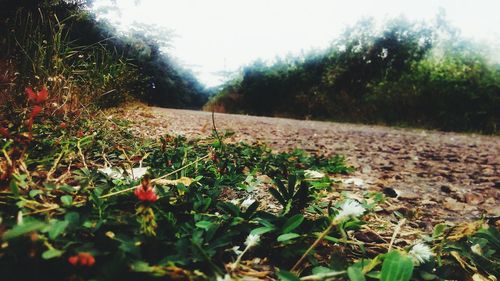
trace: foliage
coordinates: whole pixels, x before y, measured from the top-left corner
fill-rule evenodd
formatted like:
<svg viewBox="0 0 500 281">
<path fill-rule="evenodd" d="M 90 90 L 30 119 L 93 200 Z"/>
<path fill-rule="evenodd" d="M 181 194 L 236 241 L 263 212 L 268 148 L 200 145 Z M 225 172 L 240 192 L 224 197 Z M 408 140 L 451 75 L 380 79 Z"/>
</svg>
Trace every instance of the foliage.
<svg viewBox="0 0 500 281">
<path fill-rule="evenodd" d="M 424 24 L 400 18 L 390 21 L 379 31 L 371 20 L 365 20 L 350 28 L 324 52 L 313 52 L 302 58 L 279 59 L 271 65 L 258 61 L 242 70 L 241 76 L 226 84 L 218 94 L 204 108 L 221 111 L 261 115 L 282 116 L 356 122 L 414 126 L 459 131 L 476 131 L 495 134 L 500 117 L 497 109 L 500 105 L 500 74 L 498 64 L 491 64 L 481 50 L 487 48 L 463 40 L 448 24 Z"/>
<path fill-rule="evenodd" d="M 369 224 L 370 213 L 381 199 L 381 194 L 367 193 L 359 203 L 343 198 L 324 203 L 318 195 L 326 189 L 335 188 L 335 181 L 329 179 L 333 171 L 345 173 L 351 171 L 339 157 L 328 159 L 298 151 L 274 154 L 264 147 L 225 143 L 219 138 L 191 141 L 181 137 L 166 136 L 157 141 L 135 139 L 128 131 L 126 123 L 103 116 L 90 121 L 84 116 L 74 120 L 72 126 L 61 127 L 60 117 L 51 114 L 50 109 L 40 98 L 34 106 L 41 106 L 44 110 L 34 117 L 30 127 L 24 122 L 2 129 L 0 164 L 1 169 L 0 194 L 0 233 L 2 241 L 0 252 L 0 272 L 5 280 L 52 279 L 140 280 L 160 278 L 205 280 L 223 276 L 244 277 L 252 263 L 246 261 L 256 257 L 273 267 L 262 273 L 269 277 L 295 281 L 299 278 L 349 278 L 353 280 L 396 280 L 389 276 L 400 276 L 400 280 L 423 278 L 427 280 L 456 279 L 458 274 L 485 276 L 497 274 L 499 235 L 497 230 L 479 223 L 458 226 L 438 225 L 432 236 L 422 238 L 430 247 L 428 253 L 401 246 L 389 252 L 369 253 L 365 250 L 371 246 L 353 238 L 351 234 L 362 230 L 363 225 Z M 223 195 L 228 189 L 250 195 L 260 190 L 264 195 L 248 203 L 233 202 Z M 304 170 L 312 167 L 325 174 L 325 178 L 306 179 Z M 273 200 L 273 194 L 284 205 L 278 211 L 266 208 L 264 202 Z M 309 254 L 307 250 L 320 232 L 325 232 L 324 241 Z M 247 177 L 259 178 L 272 175 L 274 182 L 256 184 Z M 305 253 L 305 262 L 294 272 L 287 271 Z M 332 247 L 343 247 L 343 252 L 332 252 Z M 147 175 L 137 174 L 147 166 Z M 111 171 L 122 169 L 118 174 Z"/>
<path fill-rule="evenodd" d="M 13 105 L 17 105 L 22 99 L 25 86 L 30 85 L 34 87 L 48 87 L 51 92 L 51 101 L 73 107 L 79 107 L 80 103 L 88 105 L 106 106 L 115 105 L 128 99 L 132 96 L 141 94 L 140 89 L 134 86 L 143 83 L 138 68 L 116 51 L 109 50 L 102 42 L 95 41 L 88 45 L 82 44 L 73 38 L 73 30 L 79 29 L 83 22 L 88 21 L 88 17 L 78 4 L 59 1 L 52 2 L 44 1 L 5 1 L 6 8 L 3 12 L 1 19 L 3 23 L 0 33 L 4 39 L 0 44 L 2 52 L 0 60 L 15 72 L 10 78 L 9 83 L 2 92 L 3 105 L 7 110 Z"/>
<path fill-rule="evenodd" d="M 499 275 L 499 231 L 481 221 L 456 225 L 437 224 L 434 232 L 415 245 L 361 242 L 353 235 L 372 223 L 376 205 L 384 200 L 380 193 L 366 192 L 353 199 L 347 194 L 326 201 L 324 193 L 338 187 L 334 176 L 353 172 L 342 156 L 310 155 L 300 150 L 284 153 L 274 153 L 266 147 L 227 143 L 215 130 L 213 139 L 193 140 L 167 135 L 158 140 L 142 140 L 133 136 L 126 122 L 82 106 L 83 102 L 94 102 L 101 106 L 114 104 L 126 97 L 116 94 L 108 100 L 100 92 L 138 86 L 145 82 L 136 73 L 149 68 L 128 61 L 130 53 L 123 51 L 110 52 L 114 45 L 88 43 L 76 46 L 75 29 L 65 29 L 82 15 L 78 9 L 82 2 L 24 1 L 22 6 L 10 1 L 1 12 L 7 15 L 1 32 L 8 32 L 5 26 L 22 29 L 2 38 L 1 46 L 7 48 L 5 80 L 3 114 L 9 116 L 0 121 L 0 272 L 3 280 L 121 280 L 178 279 L 182 280 L 237 279 L 251 276 L 287 280 L 351 279 L 358 280 L 460 279 L 464 276 L 480 280 Z M 388 64 L 403 71 L 414 66 L 402 63 L 398 54 Z M 352 79 L 349 83 L 361 90 L 383 85 L 363 85 Z M 373 78 L 382 74 L 373 69 L 363 74 Z M 234 195 L 247 197 L 244 201 L 234 200 Z M 23 69 L 18 74 L 8 75 L 14 69 Z M 350 78 L 353 74 L 346 70 L 342 75 Z M 166 70 L 171 76 L 177 70 Z M 397 79 L 406 79 L 403 72 Z"/>
<path fill-rule="evenodd" d="M 0 16 L 0 51 L 0 74 L 0 91 L 2 114 L 4 118 L 17 115 L 24 95 L 24 87 L 29 86 L 36 88 L 48 87 L 51 93 L 51 101 L 61 106 L 81 109 L 81 103 L 87 107 L 110 107 L 136 98 L 162 105 L 198 107 L 206 101 L 203 89 L 191 74 L 177 66 L 168 56 L 160 51 L 157 43 L 137 33 L 129 36 L 118 36 L 106 23 L 97 21 L 85 8 L 86 3 L 82 1 L 35 1 L 29 0 L 17 1 L 3 0 Z"/>
</svg>

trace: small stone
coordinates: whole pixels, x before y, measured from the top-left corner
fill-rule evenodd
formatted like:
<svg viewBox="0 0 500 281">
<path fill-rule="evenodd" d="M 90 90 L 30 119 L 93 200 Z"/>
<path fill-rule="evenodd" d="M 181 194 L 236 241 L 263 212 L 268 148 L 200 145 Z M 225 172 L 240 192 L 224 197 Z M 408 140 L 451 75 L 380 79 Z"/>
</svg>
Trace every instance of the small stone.
<svg viewBox="0 0 500 281">
<path fill-rule="evenodd" d="M 417 199 L 421 197 L 419 194 L 413 192 L 407 191 L 400 193 L 399 198 L 404 199 L 410 200 Z"/>
<path fill-rule="evenodd" d="M 453 190 L 449 187 L 451 186 L 443 185 L 440 187 L 441 191 L 442 191 L 446 193 L 451 193 L 452 191 Z"/>
<path fill-rule="evenodd" d="M 398 196 L 398 192 L 394 189 L 390 187 L 386 187 L 383 189 L 383 193 L 387 196 L 393 198 L 399 197 Z"/>
<path fill-rule="evenodd" d="M 473 193 L 469 192 L 464 195 L 465 201 L 466 203 L 476 205 L 480 204 L 485 201 L 482 195 L 477 193 Z"/>
<path fill-rule="evenodd" d="M 354 236 L 359 240 L 365 242 L 379 242 L 377 243 L 388 242 L 378 234 L 371 230 L 364 230 L 360 232 L 356 232 Z"/>
<path fill-rule="evenodd" d="M 452 198 L 445 198 L 443 204 L 444 207 L 449 210 L 454 211 L 469 211 L 469 212 L 476 209 L 476 207 L 460 202 Z"/>
</svg>

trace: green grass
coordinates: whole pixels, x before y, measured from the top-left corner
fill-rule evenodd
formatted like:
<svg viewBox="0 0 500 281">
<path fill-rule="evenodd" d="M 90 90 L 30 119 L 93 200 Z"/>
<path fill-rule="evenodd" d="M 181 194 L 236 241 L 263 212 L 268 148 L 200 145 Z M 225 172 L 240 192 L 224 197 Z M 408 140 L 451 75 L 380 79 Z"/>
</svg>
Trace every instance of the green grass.
<svg viewBox="0 0 500 281">
<path fill-rule="evenodd" d="M 206 139 L 194 140 L 168 135 L 156 140 L 138 138 L 131 134 L 128 121 L 107 117 L 96 109 L 124 101 L 143 79 L 136 67 L 100 43 L 80 47 L 68 38 L 75 15 L 60 18 L 48 8 L 36 12 L 20 9 L 8 23 L 14 31 L 1 43 L 11 67 L 20 73 L 1 90 L 0 155 L 0 275 L 2 280 L 199 280 L 259 278 L 290 280 L 434 280 L 474 278 L 480 280 L 499 275 L 499 234 L 497 229 L 483 221 L 455 225 L 439 224 L 432 233 L 421 233 L 411 240 L 396 240 L 405 219 L 397 212 L 384 215 L 385 198 L 382 194 L 374 192 L 343 193 L 337 178 L 353 172 L 343 156 L 310 155 L 300 150 L 284 153 L 273 153 L 269 148 L 241 143 L 230 144 L 217 134 Z M 24 87 L 48 88 L 48 98 L 27 98 Z M 376 230 L 381 239 L 365 242 L 356 237 Z M 418 240 L 426 245 L 413 246 Z"/>
<path fill-rule="evenodd" d="M 2 246 L 0 250 L 0 272 L 5 280 L 47 279 L 98 280 L 194 279 L 204 280 L 227 275 L 237 279 L 253 275 L 286 280 L 319 280 L 323 278 L 359 280 L 397 280 L 409 280 L 410 275 L 415 280 L 460 279 L 464 276 L 479 276 L 498 275 L 498 230 L 481 222 L 464 224 L 458 226 L 438 225 L 433 233 L 423 234 L 420 238 L 434 254 L 421 263 L 413 262 L 411 244 L 382 242 L 361 242 L 354 234 L 364 232 L 367 227 L 392 231 L 396 225 L 375 218 L 378 206 L 384 206 L 384 196 L 378 193 L 363 193 L 359 202 L 363 213 L 340 217 L 345 201 L 354 202 L 345 194 L 325 202 L 325 195 L 340 188 L 333 177 L 353 171 L 340 155 L 332 158 L 311 155 L 299 150 L 289 153 L 273 153 L 266 147 L 224 143 L 223 139 L 188 140 L 178 136 L 166 136 L 158 140 L 137 139 L 129 133 L 127 122 L 102 117 L 90 119 L 84 115 L 71 121 L 72 126 L 60 127 L 61 121 L 47 110 L 35 118 L 32 129 L 24 125 L 7 127 L 10 136 L 0 139 L 1 155 L 0 209 Z M 138 188 L 152 186 L 159 200 L 141 201 L 136 195 Z M 137 178 L 131 176 L 133 168 L 148 167 L 147 175 Z M 307 179 L 306 169 L 324 173 L 324 177 Z M 111 167 L 124 173 L 120 177 L 99 169 Z M 238 198 L 227 196 L 232 189 Z M 259 243 L 251 243 L 250 239 L 258 237 Z M 87 263 L 89 255 L 95 261 Z M 253 196 L 255 201 L 245 200 Z"/>
</svg>

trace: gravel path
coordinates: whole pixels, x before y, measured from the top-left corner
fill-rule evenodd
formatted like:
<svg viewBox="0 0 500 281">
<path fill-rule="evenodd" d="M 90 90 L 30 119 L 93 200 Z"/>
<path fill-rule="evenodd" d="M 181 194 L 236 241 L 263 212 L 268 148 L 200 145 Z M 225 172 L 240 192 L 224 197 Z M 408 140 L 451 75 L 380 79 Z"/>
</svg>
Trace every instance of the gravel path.
<svg viewBox="0 0 500 281">
<path fill-rule="evenodd" d="M 218 131 L 231 131 L 235 133 L 228 141 L 244 141 L 250 143 L 263 143 L 276 150 L 289 150 L 295 148 L 301 148 L 312 153 L 333 154 L 342 154 L 346 156 L 349 164 L 358 170 L 350 176 L 351 188 L 382 191 L 389 195 L 395 196 L 409 208 L 416 210 L 416 215 L 431 220 L 460 220 L 478 218 L 483 214 L 493 217 L 500 216 L 500 137 L 432 131 L 328 122 L 310 121 L 216 113 L 215 118 Z M 165 134 L 180 134 L 190 137 L 210 137 L 212 125 L 211 113 L 207 112 L 149 107 L 138 105 L 132 105 L 120 110 L 119 114 L 135 122 L 134 130 L 148 137 L 156 137 Z"/>
</svg>

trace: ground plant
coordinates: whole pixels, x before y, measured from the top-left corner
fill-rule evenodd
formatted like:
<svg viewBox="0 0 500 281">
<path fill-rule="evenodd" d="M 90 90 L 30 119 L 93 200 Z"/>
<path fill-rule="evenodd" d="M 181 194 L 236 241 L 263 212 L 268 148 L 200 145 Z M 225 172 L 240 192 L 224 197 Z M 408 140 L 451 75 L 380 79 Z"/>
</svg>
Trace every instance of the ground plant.
<svg viewBox="0 0 500 281">
<path fill-rule="evenodd" d="M 86 1 L 5 1 L 0 12 L 0 147 L 0 280 L 383 280 L 496 280 L 500 274 L 500 237 L 497 218 L 483 217 L 471 222 L 437 224 L 431 232 L 424 232 L 418 224 L 410 224 L 412 216 L 388 207 L 390 203 L 383 193 L 349 189 L 341 182 L 355 171 L 344 155 L 313 154 L 298 150 L 276 152 L 265 146 L 230 142 L 231 132 L 218 132 L 214 118 L 212 134 L 199 139 L 165 134 L 160 137 L 148 138 L 134 134 L 130 120 L 119 118 L 108 108 L 148 94 L 148 87 L 159 85 L 150 101 L 165 93 L 177 105 L 187 103 L 198 105 L 203 102 L 197 82 L 183 76 L 168 60 L 158 65 L 158 46 L 138 45 L 153 54 L 142 62 L 126 42 L 110 40 L 83 42 L 78 34 L 93 24 L 80 9 Z M 282 105 L 308 115 L 322 110 L 319 106 L 333 101 L 318 93 L 313 95 L 307 108 L 297 106 L 307 93 L 324 90 L 313 86 L 320 79 L 343 103 L 335 103 L 338 109 L 352 101 L 343 88 L 355 89 L 359 99 L 386 108 L 388 103 L 398 107 L 391 95 L 397 90 L 411 95 L 432 95 L 436 106 L 427 113 L 457 117 L 445 124 L 448 129 L 474 129 L 495 131 L 498 116 L 491 113 L 497 101 L 498 73 L 469 60 L 437 62 L 424 56 L 428 46 L 410 44 L 391 57 L 391 64 L 379 59 L 389 73 L 401 73 L 389 86 L 377 78 L 385 71 L 365 66 L 356 51 L 331 58 L 339 62 L 348 61 L 353 69 L 343 69 L 340 63 L 323 68 L 320 58 L 296 66 L 301 71 L 276 71 L 294 78 L 285 80 L 302 93 Z M 250 104 L 263 98 L 248 89 L 273 89 L 278 83 L 263 72 L 248 71 L 243 84 Z M 456 112 L 439 112 L 450 99 L 448 95 L 451 88 L 470 100 L 474 110 L 465 118 Z M 376 58 L 386 42 L 362 47 Z M 426 81 L 430 92 L 407 86 L 417 81 Z M 405 63 L 404 58 L 409 54 L 419 59 L 418 63 Z M 310 73 L 329 74 L 300 78 L 304 68 Z M 487 90 L 479 96 L 469 90 L 471 86 Z M 393 31 L 386 39 L 390 41 L 405 32 Z M 363 73 L 368 80 L 351 79 L 354 73 Z M 273 113 L 272 102 L 259 108 Z M 422 75 L 414 76 L 404 72 L 418 69 Z M 465 79 L 470 82 L 453 87 L 457 82 Z M 466 63 L 471 71 L 460 71 Z M 368 89 L 370 97 L 359 94 Z M 451 70 L 456 76 L 443 75 Z M 441 91 L 433 97 L 435 87 Z"/>
<path fill-rule="evenodd" d="M 398 227 L 405 218 L 396 212 L 387 216 L 398 224 L 381 224 L 377 216 L 383 214 L 384 195 L 377 193 L 361 193 L 358 197 L 344 191 L 338 198 L 328 198 L 328 192 L 341 188 L 335 177 L 353 172 L 343 158 L 311 155 L 299 150 L 288 153 L 274 153 L 265 147 L 226 143 L 221 133 L 198 141 L 167 135 L 158 140 L 137 139 L 128 131 L 127 122 L 114 119 L 103 113 L 92 121 L 83 115 L 71 121 L 71 126 L 61 120 L 46 103 L 51 93 L 45 89 L 37 92 L 27 87 L 24 122 L 1 128 L 0 182 L 1 226 L 0 270 L 3 280 L 135 280 L 158 279 L 197 280 L 249 280 L 253 278 L 291 280 L 433 280 L 472 278 L 478 280 L 490 280 L 499 274 L 499 232 L 485 221 L 457 225 L 437 224 L 433 233 L 422 233 L 410 241 L 397 241 Z M 358 233 L 365 233 L 367 229 L 389 230 L 392 236 L 367 241 L 359 239 Z M 226 195 L 232 191 L 237 195 L 231 198 Z"/>
</svg>

